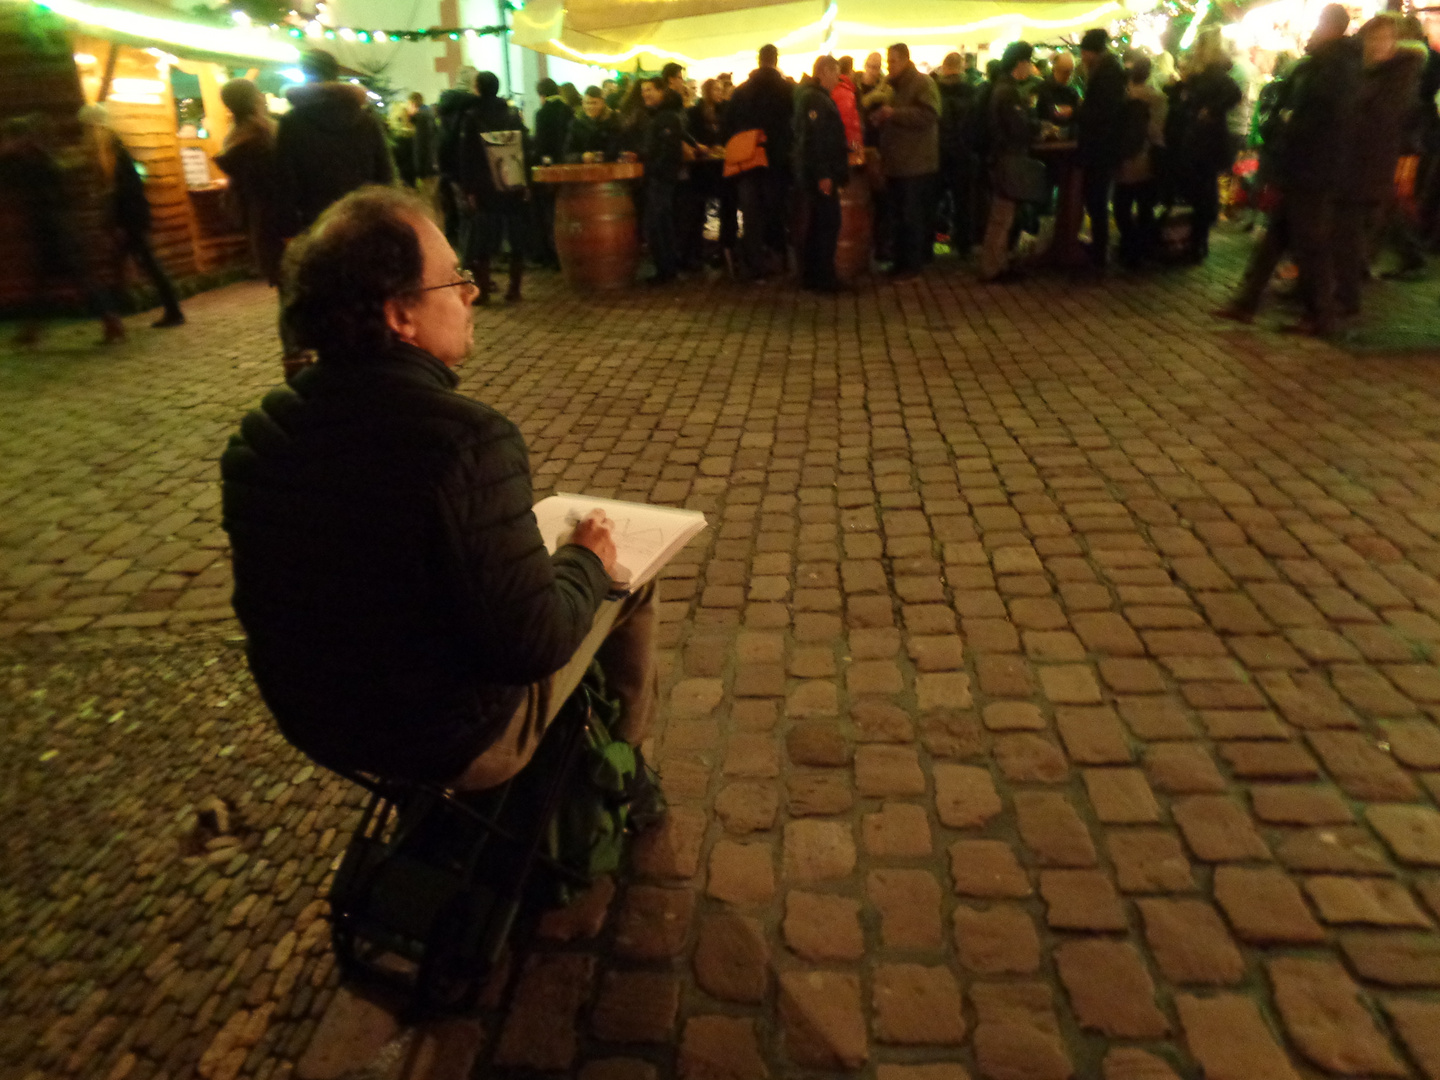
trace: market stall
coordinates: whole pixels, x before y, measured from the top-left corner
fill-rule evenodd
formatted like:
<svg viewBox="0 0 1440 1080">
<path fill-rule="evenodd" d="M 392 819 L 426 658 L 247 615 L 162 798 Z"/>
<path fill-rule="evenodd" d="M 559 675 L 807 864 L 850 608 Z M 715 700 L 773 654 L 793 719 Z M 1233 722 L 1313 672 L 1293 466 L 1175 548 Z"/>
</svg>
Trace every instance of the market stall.
<svg viewBox="0 0 1440 1080">
<path fill-rule="evenodd" d="M 103 188 L 95 139 L 76 119 L 82 105 L 104 104 L 109 123 L 141 170 L 152 215 L 151 245 L 168 274 L 177 280 L 241 269 L 248 263 L 248 245 L 226 198 L 225 181 L 211 161 L 223 144 L 230 116 L 219 100 L 219 86 L 235 75 L 257 75 L 262 64 L 290 63 L 298 53 L 292 45 L 177 19 L 171 10 L 131 0 L 124 9 L 52 0 L 44 6 L 0 1 L 0 118 L 25 117 L 34 120 L 47 148 L 63 169 L 74 246 L 85 255 L 86 273 L 95 281 L 114 286 L 113 238 L 105 224 L 100 195 Z M 0 309 L 39 303 L 75 304 L 81 290 L 68 284 L 49 296 L 34 296 L 36 278 L 27 230 L 17 227 L 14 208 L 0 208 Z"/>
</svg>

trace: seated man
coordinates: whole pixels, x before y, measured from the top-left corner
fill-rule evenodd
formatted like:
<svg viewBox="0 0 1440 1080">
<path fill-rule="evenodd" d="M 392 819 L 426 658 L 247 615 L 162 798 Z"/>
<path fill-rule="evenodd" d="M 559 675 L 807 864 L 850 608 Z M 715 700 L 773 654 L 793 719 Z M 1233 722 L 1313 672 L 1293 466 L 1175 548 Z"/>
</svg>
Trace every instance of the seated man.
<svg viewBox="0 0 1440 1080">
<path fill-rule="evenodd" d="M 653 585 L 622 599 L 608 599 L 615 548 L 603 518 L 580 521 L 568 543 L 548 555 L 536 523 L 526 448 L 516 427 L 499 412 L 457 392 L 454 371 L 472 345 L 471 303 L 478 290 L 422 204 L 397 190 L 369 186 L 337 201 L 286 253 L 285 315 L 300 344 L 318 354 L 318 362 L 272 392 L 244 420 L 221 458 L 224 522 L 233 548 L 235 610 L 247 633 L 250 665 L 257 685 L 287 738 L 316 761 L 335 768 L 481 788 L 507 780 L 529 760 L 542 734 L 596 655 L 624 709 L 618 736 L 638 746 L 655 708 Z"/>
</svg>

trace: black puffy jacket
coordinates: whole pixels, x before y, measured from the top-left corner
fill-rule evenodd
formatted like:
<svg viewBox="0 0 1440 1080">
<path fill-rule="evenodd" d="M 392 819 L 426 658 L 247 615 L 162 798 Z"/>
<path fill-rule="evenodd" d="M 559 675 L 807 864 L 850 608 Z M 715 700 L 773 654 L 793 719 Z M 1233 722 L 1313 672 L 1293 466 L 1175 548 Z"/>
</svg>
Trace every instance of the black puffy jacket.
<svg viewBox="0 0 1440 1080">
<path fill-rule="evenodd" d="M 455 392 L 455 374 L 428 354 L 402 344 L 385 355 L 339 366 L 326 359 L 270 393 L 244 420 L 222 456 L 223 520 L 233 549 L 235 610 L 248 636 L 250 667 L 261 693 L 288 740 L 321 764 L 391 776 L 441 780 L 453 778 L 499 737 L 530 684 L 562 668 L 583 640 L 610 584 L 597 556 L 575 545 L 547 554 L 533 514 L 527 450 L 516 427 L 497 411 Z"/>
</svg>

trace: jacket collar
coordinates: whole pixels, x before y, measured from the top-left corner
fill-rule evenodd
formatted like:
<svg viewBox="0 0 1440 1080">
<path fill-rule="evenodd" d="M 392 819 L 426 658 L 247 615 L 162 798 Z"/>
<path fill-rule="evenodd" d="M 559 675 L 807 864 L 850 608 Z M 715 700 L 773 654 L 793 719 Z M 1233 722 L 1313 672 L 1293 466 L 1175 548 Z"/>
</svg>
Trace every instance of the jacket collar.
<svg viewBox="0 0 1440 1080">
<path fill-rule="evenodd" d="M 453 370 L 431 354 L 413 345 L 397 342 L 392 345 L 384 360 L 388 370 L 392 368 L 406 379 L 452 390 L 459 385 L 459 377 Z"/>
<path fill-rule="evenodd" d="M 455 372 L 431 354 L 412 345 L 397 342 L 390 345 L 385 351 L 358 361 L 348 360 L 328 364 L 323 359 L 310 370 L 323 379 L 333 378 L 347 381 L 354 378 L 375 378 L 396 379 L 413 385 L 453 391 L 459 385 L 459 377 Z"/>
</svg>

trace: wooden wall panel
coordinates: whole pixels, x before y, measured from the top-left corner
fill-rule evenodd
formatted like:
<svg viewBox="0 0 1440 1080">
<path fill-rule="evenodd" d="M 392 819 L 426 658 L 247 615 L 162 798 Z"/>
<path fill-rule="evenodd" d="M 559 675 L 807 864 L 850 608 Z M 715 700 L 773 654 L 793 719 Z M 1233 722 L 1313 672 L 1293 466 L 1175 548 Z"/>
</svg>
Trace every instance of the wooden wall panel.
<svg viewBox="0 0 1440 1080">
<path fill-rule="evenodd" d="M 75 250 L 85 269 L 81 275 L 108 287 L 115 285 L 115 248 L 102 203 L 98 158 L 95 147 L 75 117 L 81 106 L 97 97 L 111 42 L 78 34 L 34 5 L 0 3 L 0 119 L 16 116 L 39 116 L 48 146 L 63 166 Z M 184 176 L 168 74 L 155 57 L 136 47 L 115 46 L 114 79 L 142 79 L 159 84 L 159 103 L 127 100 L 122 92 L 106 101 L 112 125 L 147 176 L 146 193 L 152 212 L 151 245 L 170 276 L 181 280 L 201 272 L 245 264 L 249 260 L 244 235 L 227 227 L 223 215 L 208 214 L 205 231 L 201 229 Z M 21 209 L 0 198 L 0 310 L 34 304 L 35 261 Z M 71 283 L 52 288 L 40 302 L 73 304 L 81 300 L 81 290 Z M 76 66 L 76 54 L 94 57 L 95 63 Z M 136 269 L 128 267 L 129 282 L 135 280 Z"/>
</svg>

